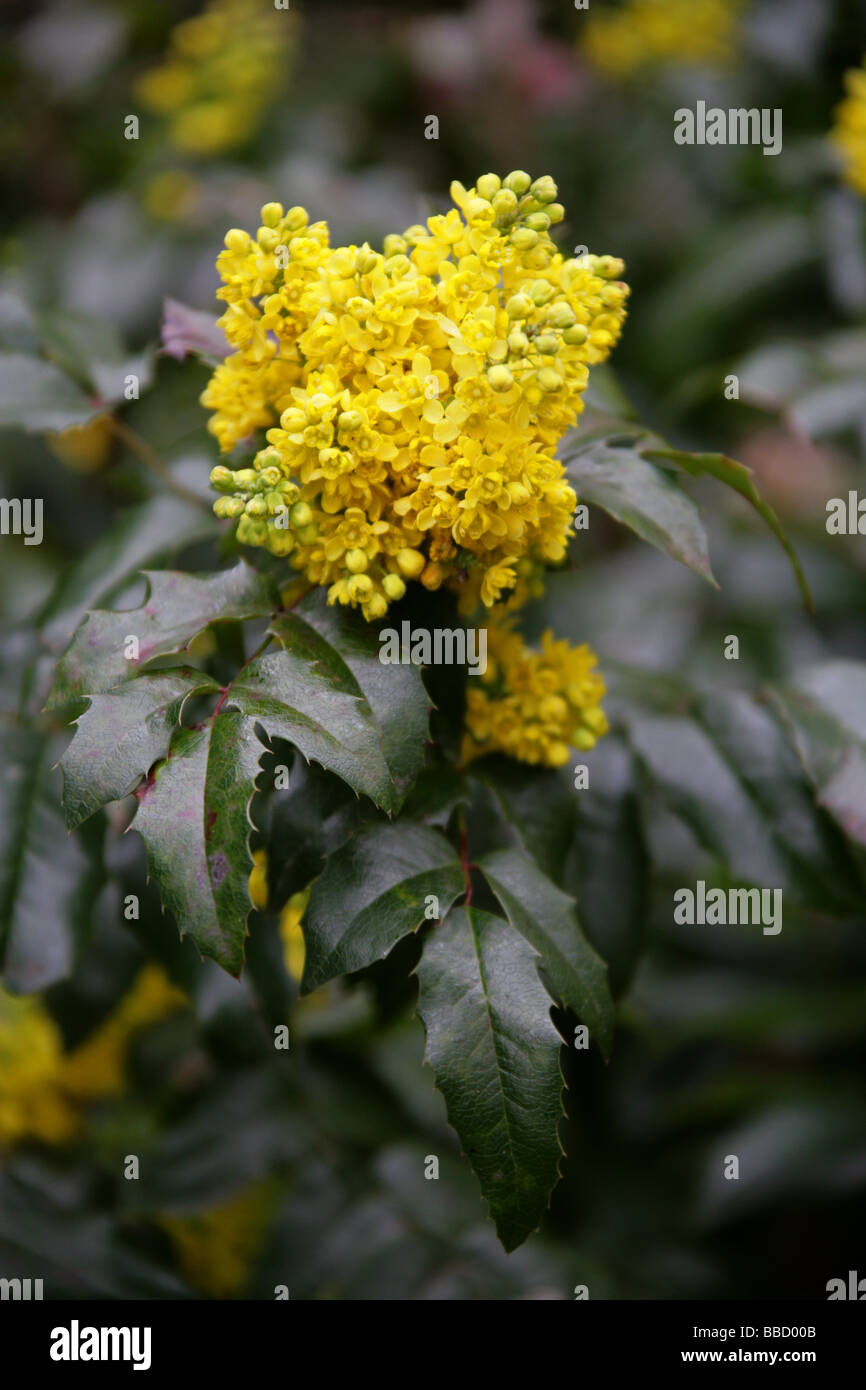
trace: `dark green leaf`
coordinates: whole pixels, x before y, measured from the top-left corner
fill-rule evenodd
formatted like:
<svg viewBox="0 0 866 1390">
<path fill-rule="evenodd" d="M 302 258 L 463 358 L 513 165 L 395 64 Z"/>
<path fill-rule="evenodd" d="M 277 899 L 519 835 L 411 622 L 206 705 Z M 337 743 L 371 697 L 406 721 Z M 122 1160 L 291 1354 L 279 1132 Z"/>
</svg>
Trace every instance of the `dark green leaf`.
<svg viewBox="0 0 866 1390">
<path fill-rule="evenodd" d="M 78 718 L 76 733 L 60 764 L 63 772 L 63 795 L 67 826 L 72 830 L 102 805 L 127 795 L 156 762 L 167 755 L 172 735 L 180 721 L 184 703 L 193 692 L 218 689 L 203 673 L 186 668 L 142 676 L 111 692 L 92 697 L 88 710 Z"/>
<path fill-rule="evenodd" d="M 560 1002 L 571 1009 L 589 1029 L 605 1057 L 609 1057 L 613 1039 L 614 1009 L 607 978 L 607 967 L 586 939 L 577 919 L 574 900 L 560 891 L 532 860 L 515 850 L 499 850 L 486 855 L 478 865 L 502 905 L 512 926 L 523 935 L 538 954 L 538 964 L 549 987 Z"/>
<path fill-rule="evenodd" d="M 643 539 L 684 564 L 714 585 L 705 531 L 696 505 L 667 474 L 641 455 L 632 443 L 617 445 L 615 436 L 586 442 L 579 429 L 562 444 L 560 452 L 579 500 L 601 508 L 619 522 L 627 526 Z M 635 442 L 640 443 L 646 436 L 640 434 Z"/>
<path fill-rule="evenodd" d="M 426 1056 L 446 1101 L 448 1117 L 477 1176 L 505 1250 L 512 1251 L 539 1225 L 556 1178 L 560 1147 L 556 1129 L 561 1112 L 560 1040 L 550 1019 L 549 1002 L 537 973 L 535 952 L 502 919 L 476 909 L 459 908 L 431 933 L 417 971 L 420 988 L 418 1008 L 427 1032 Z"/>
<path fill-rule="evenodd" d="M 320 878 L 315 881 L 304 919 L 306 957 L 301 993 L 307 993 L 335 976 L 364 968 L 385 957 L 401 938 L 416 930 L 425 919 L 426 898 L 430 895 L 438 897 L 438 916 L 444 916 L 465 887 L 461 866 L 453 848 L 444 836 L 431 828 L 402 823 L 365 828 L 330 857 Z"/>
<path fill-rule="evenodd" d="M 268 616 L 279 603 L 278 596 L 270 581 L 242 561 L 230 570 L 199 576 L 170 571 L 144 571 L 150 593 L 142 606 L 134 610 L 92 612 L 86 617 L 58 665 L 56 684 L 49 703 L 49 709 L 85 696 L 102 693 L 125 682 L 155 657 L 185 650 L 202 630 L 215 621 Z M 128 659 L 125 653 L 126 638 L 134 636 L 138 643 L 138 659 Z"/>
<path fill-rule="evenodd" d="M 70 974 L 79 937 L 84 933 L 97 886 L 98 872 L 82 838 L 67 837 L 60 804 L 59 775 L 51 773 L 56 750 L 47 736 L 15 726 L 1 726 L 0 731 L 0 755 L 3 767 L 3 793 L 0 799 L 0 957 L 7 986 L 18 992 L 35 992 Z"/>
<path fill-rule="evenodd" d="M 149 872 L 158 880 L 164 905 L 172 911 L 182 936 L 189 935 L 202 955 L 211 957 L 232 974 L 239 975 L 243 964 L 246 923 L 251 907 L 247 884 L 253 861 L 248 846 L 250 827 L 249 813 L 262 746 L 255 733 L 253 723 L 236 710 L 223 708 L 203 728 L 178 731 L 168 756 L 138 792 L 139 808 L 133 825 L 145 841 Z"/>
<path fill-rule="evenodd" d="M 803 599 L 809 611 L 813 611 L 813 603 L 809 587 L 797 556 L 774 511 L 763 499 L 755 486 L 751 471 L 743 465 L 721 454 L 709 453 L 692 453 L 672 448 L 652 448 L 643 450 L 644 457 L 670 463 L 694 477 L 712 476 L 737 492 L 750 503 L 782 545 L 791 562 Z"/>
<path fill-rule="evenodd" d="M 830 813 L 847 836 L 861 846 L 866 846 L 866 662 L 832 661 L 802 673 L 788 686 L 770 688 L 769 698 L 784 720 L 791 734 L 800 760 L 817 793 L 818 802 Z"/>
</svg>

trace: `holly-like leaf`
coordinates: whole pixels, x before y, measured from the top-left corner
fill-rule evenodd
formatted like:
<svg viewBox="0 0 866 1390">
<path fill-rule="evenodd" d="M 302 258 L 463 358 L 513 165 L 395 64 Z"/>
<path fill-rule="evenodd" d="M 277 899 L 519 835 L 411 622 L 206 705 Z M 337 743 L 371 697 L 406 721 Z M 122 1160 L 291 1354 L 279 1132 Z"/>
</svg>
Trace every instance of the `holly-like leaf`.
<svg viewBox="0 0 866 1390">
<path fill-rule="evenodd" d="M 0 428 L 15 428 L 38 433 L 62 431 L 71 426 L 85 424 L 100 413 L 101 406 L 88 398 L 75 382 L 52 364 L 39 358 L 16 353 L 0 353 Z"/>
<path fill-rule="evenodd" d="M 806 671 L 785 687 L 770 687 L 769 698 L 780 714 L 792 738 L 800 761 L 816 791 L 818 803 L 828 811 L 848 838 L 866 848 L 866 662 L 832 661 Z"/>
<path fill-rule="evenodd" d="M 613 1038 L 614 1008 L 608 983 L 606 965 L 586 939 L 578 922 L 574 900 L 559 890 L 531 859 L 514 850 L 497 850 L 483 857 L 478 865 L 500 902 L 512 926 L 523 935 L 538 954 L 538 965 L 555 998 L 573 1011 L 598 1043 L 605 1058 L 609 1057 Z"/>
<path fill-rule="evenodd" d="M 438 916 L 444 916 L 466 887 L 457 854 L 447 839 L 435 829 L 402 822 L 394 825 L 382 824 L 363 829 L 330 857 L 314 885 L 304 918 L 306 956 L 301 991 L 306 994 L 335 976 L 364 968 L 385 957 L 397 942 L 424 923 L 428 896 L 438 898 Z"/>
<path fill-rule="evenodd" d="M 356 615 L 328 607 L 321 592 L 307 597 L 294 611 L 275 619 L 270 628 L 278 643 L 249 664 L 232 686 L 231 700 L 260 722 L 270 739 L 285 738 L 295 745 L 306 757 L 322 764 L 389 813 L 397 812 L 422 765 L 430 704 L 416 666 L 383 665 L 378 658 L 378 635 Z"/>
<path fill-rule="evenodd" d="M 556 1179 L 560 1151 L 557 1129 L 561 1108 L 560 1040 L 550 1018 L 550 1003 L 537 973 L 535 952 L 503 919 L 479 910 L 458 908 L 430 933 L 417 973 L 420 987 L 418 1010 L 427 1031 L 426 1059 L 434 1069 L 437 1087 L 444 1095 L 449 1119 L 474 1170 L 505 1250 L 512 1251 L 539 1225 Z"/>
<path fill-rule="evenodd" d="M 788 556 L 804 601 L 810 613 L 814 606 L 808 583 L 797 556 L 774 511 L 758 492 L 750 469 L 724 455 L 715 453 L 695 453 L 667 447 L 653 448 L 643 450 L 644 458 L 672 464 L 692 477 L 711 476 L 737 492 L 747 500 L 777 538 Z"/>
<path fill-rule="evenodd" d="M 569 477 L 577 492 L 578 500 L 599 507 L 643 539 L 684 564 L 717 588 L 710 565 L 707 538 L 697 507 L 669 475 L 635 450 L 633 438 L 625 435 L 621 444 L 615 436 L 586 442 L 580 430 L 570 435 L 562 453 Z"/>
<path fill-rule="evenodd" d="M 201 728 L 179 730 L 168 755 L 137 793 L 139 804 L 134 826 L 145 842 L 149 873 L 158 880 L 164 906 L 172 911 L 182 936 L 189 935 L 202 955 L 213 958 L 232 975 L 239 976 L 243 964 L 246 923 L 251 907 L 247 883 L 253 862 L 247 843 L 251 826 L 249 814 L 262 748 L 252 722 L 237 710 L 223 707 Z"/>
<path fill-rule="evenodd" d="M 186 650 L 197 635 L 213 622 L 231 619 L 237 620 L 268 616 L 280 602 L 272 583 L 241 560 L 233 569 L 200 576 L 170 571 L 143 571 L 150 592 L 141 608 L 117 612 L 100 610 L 87 615 L 58 665 L 57 678 L 47 707 L 53 708 L 90 695 L 102 693 L 127 681 L 157 656 Z M 128 638 L 135 638 L 138 655 L 127 657 Z"/>
<path fill-rule="evenodd" d="M 92 697 L 88 709 L 79 717 L 74 738 L 60 762 L 63 773 L 63 798 L 68 829 L 74 829 L 103 805 L 127 795 L 156 762 L 167 756 L 173 732 L 180 723 L 183 706 L 193 692 L 214 691 L 219 687 L 201 672 L 186 668 L 142 676 L 110 692 Z"/>
<path fill-rule="evenodd" d="M 110 527 L 64 574 L 40 613 L 38 621 L 48 645 L 55 653 L 65 647 L 87 610 L 106 603 L 145 566 L 153 564 L 173 551 L 217 535 L 219 524 L 213 514 L 175 497 L 160 493 L 137 506 L 123 510 Z"/>
<path fill-rule="evenodd" d="M 0 758 L 3 768 L 0 801 L 0 958 L 6 983 L 13 990 L 30 993 L 47 987 L 71 973 L 77 944 L 86 929 L 98 885 L 99 869 L 84 839 L 66 835 L 59 797 L 59 776 L 52 771 L 56 750 L 47 735 L 12 725 L 0 727 Z"/>
</svg>

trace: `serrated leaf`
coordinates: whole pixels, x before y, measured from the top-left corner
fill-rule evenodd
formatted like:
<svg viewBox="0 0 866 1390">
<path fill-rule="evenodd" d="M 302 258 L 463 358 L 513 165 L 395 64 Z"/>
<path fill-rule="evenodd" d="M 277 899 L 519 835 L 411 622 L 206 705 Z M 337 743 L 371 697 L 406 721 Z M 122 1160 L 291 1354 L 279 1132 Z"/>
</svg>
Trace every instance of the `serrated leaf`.
<svg viewBox="0 0 866 1390">
<path fill-rule="evenodd" d="M 219 525 L 214 515 L 172 496 L 160 494 L 139 505 L 122 511 L 107 531 L 65 572 L 40 613 L 38 621 L 49 647 L 56 651 L 66 645 L 87 610 L 109 601 L 118 590 L 145 566 L 176 549 L 218 535 Z"/>
<path fill-rule="evenodd" d="M 554 996 L 573 1011 L 587 1027 L 605 1057 L 609 1057 L 613 1039 L 614 1007 L 608 983 L 606 965 L 586 939 L 578 921 L 574 900 L 558 889 L 533 861 L 515 850 L 497 850 L 483 857 L 478 866 L 499 900 L 512 926 L 523 935 L 539 956 L 538 964 Z"/>
<path fill-rule="evenodd" d="M 418 669 L 412 666 L 383 665 L 378 659 L 378 637 L 358 616 L 328 608 L 321 593 L 306 600 L 294 611 L 275 619 L 270 628 L 278 643 L 249 664 L 232 686 L 230 701 L 259 721 L 270 739 L 285 738 L 295 745 L 306 757 L 320 763 L 390 813 L 398 810 L 423 763 L 429 704 Z"/>
<path fill-rule="evenodd" d="M 618 446 L 616 435 L 588 442 L 578 430 L 561 445 L 561 454 L 579 501 L 599 507 L 643 539 L 687 566 L 717 588 L 711 569 L 706 534 L 696 505 L 667 474 L 645 458 L 629 442 Z"/>
<path fill-rule="evenodd" d="M 440 916 L 444 916 L 465 887 L 463 874 L 456 852 L 444 836 L 428 827 L 401 822 L 394 825 L 378 825 L 362 830 L 329 858 L 323 872 L 315 882 L 304 917 L 306 956 L 301 991 L 304 995 L 338 975 L 362 969 L 385 957 L 397 942 L 424 922 L 427 895 L 438 897 Z"/>
<path fill-rule="evenodd" d="M 100 610 L 87 615 L 60 661 L 48 709 L 88 696 L 102 693 L 127 681 L 157 656 L 186 650 L 197 635 L 213 622 L 231 619 L 239 620 L 269 615 L 280 602 L 272 583 L 241 560 L 233 569 L 203 576 L 171 571 L 143 571 L 150 592 L 141 608 L 117 612 Z M 128 659 L 124 653 L 126 638 L 133 635 L 138 641 L 138 659 Z"/>
<path fill-rule="evenodd" d="M 779 712 L 792 738 L 801 763 L 816 790 L 818 803 L 825 808 L 848 837 L 860 846 L 866 846 L 866 662 L 832 661 L 802 673 L 787 685 L 769 687 L 769 700 Z"/>
<path fill-rule="evenodd" d="M 102 410 L 70 378 L 52 364 L 39 358 L 15 353 L 0 353 L 0 428 L 15 428 L 38 433 L 61 431 L 73 425 L 82 425 L 93 419 Z"/>
<path fill-rule="evenodd" d="M 8 988 L 27 993 L 46 988 L 71 973 L 77 941 L 85 929 L 99 878 L 98 866 L 81 837 L 67 837 L 59 800 L 59 774 L 51 773 L 56 750 L 48 736 L 16 726 L 0 726 L 0 758 L 3 767 L 0 803 L 0 959 Z"/>
<path fill-rule="evenodd" d="M 186 668 L 160 674 L 144 675 L 111 692 L 92 697 L 88 709 L 78 718 L 75 735 L 60 764 L 63 774 L 63 797 L 67 827 L 73 830 L 101 806 L 128 794 L 155 763 L 167 755 L 173 732 L 179 724 L 184 703 L 192 693 L 219 688 L 204 673 Z"/>
<path fill-rule="evenodd" d="M 189 935 L 202 955 L 213 959 L 234 976 L 241 974 L 247 920 L 251 907 L 247 883 L 253 862 L 248 845 L 250 828 L 249 809 L 263 749 L 251 721 L 237 710 L 222 708 L 203 728 L 178 731 L 169 754 L 137 794 L 139 804 L 133 827 L 145 841 L 149 873 L 158 880 L 163 904 L 172 911 L 182 936 Z"/>
<path fill-rule="evenodd" d="M 550 1004 L 535 967 L 537 957 L 524 939 L 500 918 L 473 908 L 458 908 L 431 932 L 417 970 L 420 988 L 418 1010 L 426 1028 L 426 1060 L 434 1069 L 437 1087 L 444 1095 L 449 1119 L 474 1170 L 505 1250 L 514 1250 L 539 1225 L 556 1179 L 560 1147 L 556 1130 L 561 1111 L 560 1040 L 550 1018 Z"/>
<path fill-rule="evenodd" d="M 767 710 L 741 692 L 717 692 L 711 696 L 691 697 L 686 714 L 653 714 L 627 709 L 624 713 L 629 739 L 650 784 L 674 813 L 688 824 L 699 842 L 735 879 L 789 892 L 794 900 L 822 911 L 845 911 L 857 887 L 840 843 L 817 813 L 807 787 L 777 725 Z"/>
<path fill-rule="evenodd" d="M 671 463 L 693 477 L 712 476 L 734 490 L 747 500 L 777 538 L 788 556 L 806 607 L 811 613 L 814 609 L 811 592 L 798 558 L 774 511 L 758 492 L 751 471 L 746 466 L 719 453 L 695 453 L 667 447 L 663 448 L 653 447 L 642 451 L 645 458 Z"/>
</svg>

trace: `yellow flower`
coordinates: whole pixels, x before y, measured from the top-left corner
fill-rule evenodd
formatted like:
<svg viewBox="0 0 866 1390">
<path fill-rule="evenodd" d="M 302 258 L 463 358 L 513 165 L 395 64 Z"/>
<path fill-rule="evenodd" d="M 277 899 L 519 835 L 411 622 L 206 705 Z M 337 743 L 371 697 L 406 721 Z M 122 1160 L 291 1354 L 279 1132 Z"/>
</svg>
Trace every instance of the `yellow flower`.
<svg viewBox="0 0 866 1390">
<path fill-rule="evenodd" d="M 368 620 L 379 619 L 412 578 L 431 590 L 444 585 L 468 600 L 490 606 L 518 584 L 517 564 L 526 559 L 534 575 L 563 558 L 576 498 L 554 453 L 559 439 L 578 421 L 590 366 L 606 359 L 622 331 L 627 295 L 622 262 L 610 256 L 564 257 L 549 234 L 563 215 L 553 180 L 516 171 L 503 179 L 485 174 L 472 189 L 452 185 L 453 210 L 384 240 L 382 253 L 365 245 L 331 248 L 326 224 L 311 224 L 306 210 L 267 204 L 256 236 L 233 228 L 217 261 L 226 309 L 219 321 L 235 351 L 214 373 L 201 402 L 214 412 L 208 425 L 224 452 L 264 430 L 267 443 L 244 469 L 214 469 L 218 516 L 238 520 L 238 539 L 286 557 L 312 584 L 327 586 L 329 602 L 359 606 Z M 407 572 L 400 556 L 417 554 L 417 567 Z"/>
<path fill-rule="evenodd" d="M 279 928 L 284 951 L 284 959 L 288 973 L 296 980 L 301 980 L 305 961 L 305 946 L 301 923 L 310 895 L 310 887 L 291 896 L 281 913 Z"/>
<path fill-rule="evenodd" d="M 61 1083 L 66 1093 L 80 1100 L 121 1093 L 125 1083 L 127 1054 L 132 1036 L 141 1028 L 159 1020 L 187 1004 L 186 995 L 168 979 L 161 967 L 151 964 L 142 969 L 129 992 L 114 1011 L 85 1042 L 64 1058 L 61 1073 Z"/>
<path fill-rule="evenodd" d="M 296 39 L 297 16 L 287 10 L 276 10 L 270 0 L 210 0 L 203 12 L 173 28 L 165 62 L 140 76 L 135 93 L 146 108 L 166 119 L 168 141 L 179 151 L 197 157 L 210 157 L 238 147 L 258 129 L 265 110 L 279 92 Z"/>
<path fill-rule="evenodd" d="M 859 194 L 866 196 L 866 58 L 861 68 L 849 70 L 845 75 L 846 96 L 835 111 L 835 124 L 830 137 L 842 160 L 845 181 Z"/>
<path fill-rule="evenodd" d="M 698 64 L 725 67 L 735 58 L 738 16 L 745 0 L 626 0 L 625 4 L 615 9 L 597 9 L 593 6 L 582 26 L 582 50 L 598 70 L 613 78 L 630 77 L 641 69 L 667 64 Z"/>
<path fill-rule="evenodd" d="M 254 866 L 249 875 L 248 888 L 250 899 L 255 908 L 262 911 L 266 909 L 268 900 L 267 860 L 267 852 L 263 849 L 257 849 L 253 855 Z"/>
<path fill-rule="evenodd" d="M 278 1194 L 273 1182 L 266 1181 L 255 1184 L 226 1202 L 194 1215 L 162 1215 L 157 1222 L 169 1235 L 175 1247 L 180 1270 L 192 1286 L 211 1298 L 226 1299 L 240 1295 L 252 1264 L 262 1245 Z"/>
<path fill-rule="evenodd" d="M 463 763 L 488 752 L 501 751 L 528 763 L 561 766 L 569 760 L 571 746 L 588 751 L 609 728 L 600 704 L 606 688 L 595 668 L 597 658 L 586 644 L 576 648 L 546 632 L 542 636 L 540 653 L 527 648 L 503 616 L 487 627 L 487 668 L 480 685 L 470 686 L 467 693 L 466 728 L 462 751 Z"/>
</svg>

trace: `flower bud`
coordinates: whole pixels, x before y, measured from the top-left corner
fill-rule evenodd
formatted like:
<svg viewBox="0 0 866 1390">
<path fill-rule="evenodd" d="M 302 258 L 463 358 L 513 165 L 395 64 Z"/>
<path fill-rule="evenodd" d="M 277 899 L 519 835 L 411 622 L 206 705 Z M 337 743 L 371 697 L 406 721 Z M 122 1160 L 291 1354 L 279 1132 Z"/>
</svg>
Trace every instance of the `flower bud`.
<svg viewBox="0 0 866 1390">
<path fill-rule="evenodd" d="M 596 737 L 587 729 L 583 727 L 579 727 L 573 731 L 572 738 L 573 745 L 578 749 L 582 751 L 590 751 L 596 744 Z"/>
<path fill-rule="evenodd" d="M 534 198 L 539 202 L 545 204 L 552 203 L 556 199 L 558 192 L 557 185 L 549 174 L 538 178 L 532 182 L 529 190 Z"/>
<path fill-rule="evenodd" d="M 537 244 L 538 238 L 538 233 L 526 227 L 518 227 L 513 230 L 510 237 L 512 245 L 519 251 L 524 251 L 532 248 Z"/>
<path fill-rule="evenodd" d="M 509 318 L 514 319 L 525 319 L 531 312 L 533 308 L 533 304 L 530 298 L 525 294 L 519 293 L 510 297 L 506 304 L 506 312 Z"/>
<path fill-rule="evenodd" d="M 476 185 L 476 191 L 480 198 L 491 201 L 496 193 L 501 189 L 501 179 L 495 174 L 489 172 L 478 179 Z"/>
<path fill-rule="evenodd" d="M 579 345 L 585 343 L 589 335 L 587 329 L 584 325 L 574 324 L 564 330 L 562 336 L 564 342 L 570 345 Z"/>
<path fill-rule="evenodd" d="M 235 491 L 235 484 L 233 472 L 224 465 L 218 465 L 212 469 L 210 476 L 210 482 L 211 486 L 222 492 L 230 493 Z"/>
<path fill-rule="evenodd" d="M 406 589 L 406 585 L 399 575 L 392 573 L 387 573 L 382 580 L 382 588 L 389 599 L 393 601 L 399 601 L 405 595 Z"/>
<path fill-rule="evenodd" d="M 296 529 L 306 528 L 313 522 L 313 512 L 309 505 L 303 501 L 299 501 L 291 508 L 290 519 L 292 527 Z"/>
<path fill-rule="evenodd" d="M 517 195 L 509 188 L 501 188 L 492 198 L 492 206 L 497 217 L 504 220 L 512 218 L 516 212 L 518 203 Z"/>
<path fill-rule="evenodd" d="M 565 209 L 563 205 L 559 203 L 553 202 L 546 205 L 546 211 L 552 225 L 560 223 L 564 220 L 565 214 Z"/>
<path fill-rule="evenodd" d="M 271 202 L 264 205 L 261 209 L 261 221 L 264 226 L 271 228 L 276 227 L 283 217 L 283 207 L 281 203 L 277 202 Z"/>
<path fill-rule="evenodd" d="M 299 543 L 305 546 L 310 546 L 314 544 L 318 538 L 318 527 L 314 522 L 296 530 L 296 535 Z"/>
<path fill-rule="evenodd" d="M 512 374 L 508 367 L 504 365 L 494 365 L 487 372 L 487 378 L 492 389 L 496 391 L 504 391 L 509 389 L 514 383 L 514 379 Z"/>
<path fill-rule="evenodd" d="M 563 384 L 563 379 L 561 375 L 552 368 L 543 368 L 536 373 L 535 379 L 542 391 L 550 393 L 559 390 Z"/>
<path fill-rule="evenodd" d="M 367 570 L 369 562 L 368 557 L 365 551 L 359 547 L 355 547 L 347 552 L 345 558 L 346 567 L 354 574 L 360 574 Z"/>
<path fill-rule="evenodd" d="M 252 243 L 248 233 L 240 229 L 235 228 L 228 231 L 225 236 L 224 243 L 228 250 L 239 253 L 246 251 Z"/>
<path fill-rule="evenodd" d="M 525 220 L 526 227 L 536 232 L 540 232 L 547 231 L 551 225 L 549 215 L 545 212 L 538 211 L 530 213 Z"/>
<path fill-rule="evenodd" d="M 559 339 L 553 334 L 540 334 L 535 341 L 535 346 L 539 353 L 543 355 L 553 355 L 558 351 L 559 345 Z"/>
<path fill-rule="evenodd" d="M 379 619 L 384 616 L 387 611 L 387 599 L 380 593 L 374 592 L 370 597 L 362 606 L 362 611 L 364 616 L 367 621 L 374 621 Z"/>
<path fill-rule="evenodd" d="M 354 574 L 348 579 L 347 588 L 350 598 L 356 602 L 366 598 L 373 592 L 373 583 L 370 577 L 365 574 Z"/>
<path fill-rule="evenodd" d="M 521 170 L 516 170 L 509 173 L 503 181 L 503 186 L 512 191 L 519 196 L 525 193 L 529 188 L 531 184 L 531 179 L 529 174 Z"/>
<path fill-rule="evenodd" d="M 420 576 L 426 565 L 426 559 L 420 551 L 408 548 L 403 548 L 397 552 L 395 559 L 401 574 L 408 579 L 416 579 Z"/>
<path fill-rule="evenodd" d="M 438 563 L 433 562 L 426 565 L 421 575 L 421 582 L 424 587 L 432 591 L 438 589 L 441 585 L 445 577 L 445 572 Z"/>
</svg>

